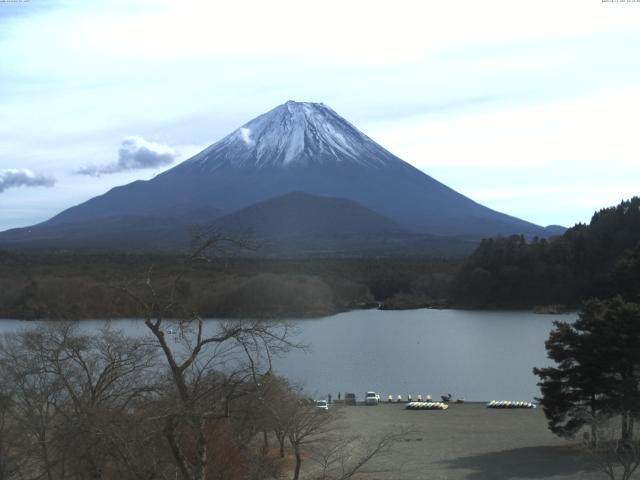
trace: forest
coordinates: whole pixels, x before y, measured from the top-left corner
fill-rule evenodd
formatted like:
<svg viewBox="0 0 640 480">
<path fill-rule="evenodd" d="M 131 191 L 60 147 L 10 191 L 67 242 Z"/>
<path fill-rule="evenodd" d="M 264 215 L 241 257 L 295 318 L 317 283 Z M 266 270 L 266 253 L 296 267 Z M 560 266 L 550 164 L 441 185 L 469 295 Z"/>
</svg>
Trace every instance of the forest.
<svg viewBox="0 0 640 480">
<path fill-rule="evenodd" d="M 407 301 L 421 301 L 426 307 L 432 300 L 425 292 L 442 302 L 457 267 L 457 261 L 424 259 L 318 259 L 300 260 L 214 257 L 191 263 L 187 273 L 181 277 L 179 288 L 181 300 L 204 317 L 250 318 L 303 317 L 322 316 L 357 308 L 375 308 L 384 302 L 407 296 Z M 122 286 L 139 291 L 144 289 L 150 268 L 160 290 L 168 288 L 177 274 L 184 267 L 184 258 L 169 256 L 115 255 L 52 255 L 42 256 L 0 253 L 0 317 L 22 319 L 138 318 L 142 313 L 131 299 L 122 294 Z"/>
<path fill-rule="evenodd" d="M 614 207 L 602 209 L 594 214 L 589 224 L 577 224 L 561 236 L 553 237 L 548 240 L 535 238 L 530 241 L 521 236 L 515 236 L 483 240 L 474 253 L 464 260 L 456 276 L 451 294 L 457 305 L 472 308 L 530 308 L 547 305 L 563 305 L 568 308 L 577 308 L 583 300 L 593 297 L 604 298 L 620 295 L 630 300 L 636 299 L 640 291 L 640 198 L 635 197 Z"/>
<path fill-rule="evenodd" d="M 255 256 L 212 256 L 191 263 L 188 273 L 182 276 L 179 287 L 181 300 L 204 317 L 249 318 L 289 318 L 323 316 L 358 308 L 404 309 L 409 308 L 510 308 L 549 311 L 579 308 L 583 300 L 591 297 L 606 298 L 617 294 L 634 301 L 640 291 L 640 198 L 635 197 L 616 206 L 596 211 L 589 224 L 577 224 L 562 235 L 545 239 L 515 236 L 484 239 L 472 254 L 463 259 L 418 257 L 280 259 Z M 184 266 L 184 257 L 165 255 L 41 255 L 0 252 L 0 317 L 20 319 L 63 319 L 139 317 L 142 313 L 132 300 L 121 293 L 123 288 L 143 290 L 150 271 L 159 289 L 169 288 L 174 277 Z"/>
</svg>

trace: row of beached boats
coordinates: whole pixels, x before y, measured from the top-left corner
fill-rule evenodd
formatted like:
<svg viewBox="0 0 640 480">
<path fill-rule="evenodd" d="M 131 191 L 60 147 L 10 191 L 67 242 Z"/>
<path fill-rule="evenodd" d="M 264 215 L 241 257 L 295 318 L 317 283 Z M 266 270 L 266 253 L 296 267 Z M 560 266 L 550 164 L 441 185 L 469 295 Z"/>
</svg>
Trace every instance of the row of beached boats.
<svg viewBox="0 0 640 480">
<path fill-rule="evenodd" d="M 493 400 L 487 403 L 487 408 L 500 409 L 532 409 L 536 408 L 536 404 L 531 402 L 523 401 L 499 401 Z M 445 402 L 419 401 L 410 401 L 406 403 L 406 409 L 417 410 L 445 410 L 449 408 L 449 404 Z"/>
<path fill-rule="evenodd" d="M 487 404 L 487 408 L 502 409 L 529 409 L 536 408 L 536 404 L 531 402 L 523 401 L 499 401 L 493 400 Z"/>
<path fill-rule="evenodd" d="M 448 404 L 443 402 L 423 402 L 417 401 L 415 402 L 408 402 L 404 408 L 414 410 L 445 410 L 449 408 Z"/>
<path fill-rule="evenodd" d="M 432 398 L 431 395 L 425 395 L 424 400 L 422 395 L 418 394 L 415 400 L 412 395 L 408 395 L 404 398 L 402 395 L 398 395 L 394 399 L 394 395 L 388 395 L 387 399 L 387 403 L 398 403 L 421 402 L 432 402 Z"/>
</svg>

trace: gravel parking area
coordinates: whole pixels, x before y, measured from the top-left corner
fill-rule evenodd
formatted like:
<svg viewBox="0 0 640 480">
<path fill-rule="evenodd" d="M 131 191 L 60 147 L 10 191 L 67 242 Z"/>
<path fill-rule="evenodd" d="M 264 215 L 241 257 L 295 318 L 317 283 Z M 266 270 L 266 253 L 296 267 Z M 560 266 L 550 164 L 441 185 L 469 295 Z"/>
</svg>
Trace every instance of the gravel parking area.
<svg viewBox="0 0 640 480">
<path fill-rule="evenodd" d="M 555 436 L 547 429 L 546 420 L 541 409 L 487 409 L 483 403 L 452 404 L 446 411 L 405 410 L 403 404 L 383 404 L 376 406 L 333 406 L 344 413 L 343 419 L 351 433 L 373 438 L 391 430 L 403 428 L 412 430 L 407 438 L 395 444 L 392 453 L 376 459 L 371 465 L 375 470 L 387 470 L 383 473 L 373 473 L 366 478 L 382 480 L 459 480 L 493 480 L 520 479 L 589 480 L 607 478 L 599 470 L 592 458 L 580 452 L 577 443 L 563 440 Z"/>
</svg>

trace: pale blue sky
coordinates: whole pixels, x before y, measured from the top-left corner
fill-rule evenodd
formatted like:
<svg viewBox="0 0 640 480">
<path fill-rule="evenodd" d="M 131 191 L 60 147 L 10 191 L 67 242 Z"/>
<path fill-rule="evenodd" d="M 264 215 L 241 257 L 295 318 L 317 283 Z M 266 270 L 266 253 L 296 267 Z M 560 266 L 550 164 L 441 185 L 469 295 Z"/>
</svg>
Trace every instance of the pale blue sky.
<svg viewBox="0 0 640 480">
<path fill-rule="evenodd" d="M 262 112 L 290 99 L 324 102 L 390 151 L 456 190 L 492 208 L 538 223 L 571 225 L 589 219 L 594 210 L 640 193 L 638 114 L 640 110 L 640 2 L 610 3 L 599 0 L 410 2 L 338 1 L 314 2 L 287 1 L 253 2 L 162 1 L 46 2 L 33 0 L 22 3 L 0 3 L 0 230 L 43 221 L 64 209 L 134 179 L 147 179 L 167 168 L 167 151 L 180 162 Z M 124 169 L 153 164 L 122 157 L 121 145 L 133 145 L 166 155 L 156 168 Z M 77 175 L 83 171 L 106 172 L 99 176 Z"/>
</svg>

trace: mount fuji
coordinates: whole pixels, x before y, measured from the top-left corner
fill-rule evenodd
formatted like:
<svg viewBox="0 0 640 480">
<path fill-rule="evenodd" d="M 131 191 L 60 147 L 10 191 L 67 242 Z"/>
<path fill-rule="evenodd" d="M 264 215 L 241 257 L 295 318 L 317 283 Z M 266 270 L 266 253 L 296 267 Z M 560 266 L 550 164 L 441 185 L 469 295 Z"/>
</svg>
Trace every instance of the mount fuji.
<svg viewBox="0 0 640 480">
<path fill-rule="evenodd" d="M 286 195 L 295 192 L 314 196 L 314 209 L 325 199 L 324 215 L 330 204 L 336 213 L 343 210 L 340 222 L 348 224 L 344 211 L 360 215 L 358 224 L 363 224 L 365 217 L 380 224 L 393 225 L 393 235 L 455 236 L 475 240 L 488 236 L 515 234 L 545 237 L 563 230 L 546 228 L 487 208 L 444 185 L 386 150 L 324 104 L 289 101 L 247 123 L 193 157 L 148 181 L 138 181 L 116 188 L 60 213 L 46 222 L 30 227 L 0 233 L 0 244 L 29 244 L 62 248 L 66 245 L 77 245 L 91 238 L 119 239 L 119 243 L 162 244 L 163 235 L 175 239 L 177 235 L 168 233 L 190 224 L 215 222 L 224 229 L 224 219 L 231 216 L 236 227 L 246 218 L 249 231 L 257 215 L 241 216 L 243 209 L 281 196 L 293 203 L 298 196 Z M 362 208 L 341 209 L 336 199 L 345 200 Z M 262 211 L 283 202 L 271 202 L 255 211 Z M 363 228 L 369 236 L 377 229 Z M 363 216 L 364 209 L 371 213 Z"/>
</svg>

